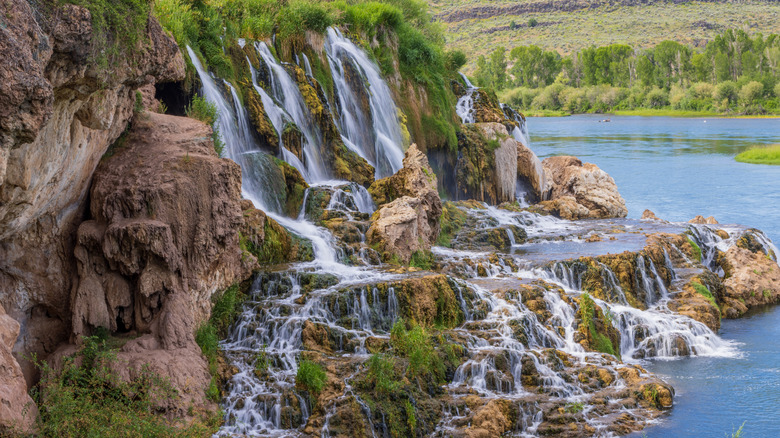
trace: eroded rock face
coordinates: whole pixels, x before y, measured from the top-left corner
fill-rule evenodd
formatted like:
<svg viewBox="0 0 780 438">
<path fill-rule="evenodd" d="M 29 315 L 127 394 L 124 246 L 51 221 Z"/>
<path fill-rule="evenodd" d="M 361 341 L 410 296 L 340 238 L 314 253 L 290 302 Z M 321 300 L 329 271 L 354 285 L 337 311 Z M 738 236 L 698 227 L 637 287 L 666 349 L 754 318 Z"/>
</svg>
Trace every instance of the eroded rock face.
<svg viewBox="0 0 780 438">
<path fill-rule="evenodd" d="M 582 163 L 579 159 L 569 156 L 547 157 L 542 163 L 551 186 L 550 201 L 544 202 L 539 206 L 565 219 L 603 218 L 624 217 L 628 214 L 625 202 L 618 192 L 615 182 L 609 175 L 594 164 L 588 163 Z"/>
<path fill-rule="evenodd" d="M 740 316 L 746 312 L 749 308 L 762 305 L 777 303 L 780 299 L 780 266 L 762 251 L 754 251 L 734 245 L 724 255 L 721 263 L 724 268 L 725 276 L 723 283 L 727 289 L 724 299 L 723 312 L 725 317 L 734 318 Z"/>
<path fill-rule="evenodd" d="M 457 199 L 473 199 L 493 204 L 514 201 L 518 170 L 518 142 L 510 136 L 505 126 L 499 123 L 479 123 L 464 126 L 463 133 L 459 135 L 459 149 L 460 155 L 456 167 Z"/>
<path fill-rule="evenodd" d="M 430 249 L 439 234 L 439 218 L 442 212 L 442 204 L 438 193 L 436 176 L 430 167 L 426 156 L 413 144 L 407 151 L 403 162 L 404 166 L 395 175 L 375 182 L 369 190 L 379 208 L 372 218 L 372 224 L 366 235 L 367 241 L 389 256 L 394 254 L 403 262 L 407 264 L 413 252 Z"/>
<path fill-rule="evenodd" d="M 85 211 L 85 201 L 92 174 L 105 150 L 122 134 L 133 115 L 135 90 L 146 84 L 181 79 L 184 75 L 184 62 L 175 43 L 153 18 L 148 21 L 143 47 L 116 57 L 110 69 L 101 68 L 94 58 L 101 48 L 94 37 L 90 12 L 81 6 L 65 5 L 49 10 L 33 10 L 28 1 L 11 0 L 3 4 L 4 16 L 0 39 L 0 158 L 0 300 L 10 315 L 21 323 L 21 332 L 14 351 L 34 352 L 43 358 L 68 336 L 70 321 L 70 295 L 76 268 L 73 253 L 77 227 Z M 35 372 L 28 362 L 21 361 L 27 380 L 34 379 Z"/>
<path fill-rule="evenodd" d="M 19 323 L 5 313 L 4 309 L 0 305 L 0 367 L 3 371 L 0 375 L 0 435 L 28 432 L 33 424 L 37 415 L 37 409 L 34 402 L 27 392 L 27 386 L 21 368 L 12 353 L 12 349 L 16 341 L 20 328 Z"/>
<path fill-rule="evenodd" d="M 547 176 L 541 161 L 531 149 L 530 149 L 518 141 L 517 148 L 517 176 L 520 183 L 530 189 L 531 198 L 530 201 L 543 201 L 549 199 L 550 193 L 550 189 Z"/>
</svg>

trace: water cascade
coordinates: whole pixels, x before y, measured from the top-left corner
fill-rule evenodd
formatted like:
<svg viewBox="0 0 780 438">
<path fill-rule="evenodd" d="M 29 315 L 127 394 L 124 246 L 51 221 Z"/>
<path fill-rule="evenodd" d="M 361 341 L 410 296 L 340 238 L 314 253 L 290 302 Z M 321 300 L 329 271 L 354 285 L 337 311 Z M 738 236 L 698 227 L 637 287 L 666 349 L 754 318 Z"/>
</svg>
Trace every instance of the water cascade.
<svg viewBox="0 0 780 438">
<path fill-rule="evenodd" d="M 474 102 L 473 95 L 478 88 L 473 85 L 465 75 L 461 73 L 461 77 L 466 85 L 466 93 L 460 97 L 456 105 L 456 113 L 461 119 L 462 123 L 466 124 L 469 123 L 475 123 L 474 110 L 473 106 Z"/>
<path fill-rule="evenodd" d="M 382 178 L 392 175 L 401 168 L 403 156 L 403 139 L 398 110 L 392 98 L 391 91 L 381 76 L 378 68 L 360 48 L 334 28 L 328 28 L 325 48 L 329 61 L 337 100 L 338 112 L 337 122 L 345 144 L 374 166 L 376 170 L 376 178 Z M 364 101 L 368 101 L 368 108 L 364 108 Z"/>
</svg>

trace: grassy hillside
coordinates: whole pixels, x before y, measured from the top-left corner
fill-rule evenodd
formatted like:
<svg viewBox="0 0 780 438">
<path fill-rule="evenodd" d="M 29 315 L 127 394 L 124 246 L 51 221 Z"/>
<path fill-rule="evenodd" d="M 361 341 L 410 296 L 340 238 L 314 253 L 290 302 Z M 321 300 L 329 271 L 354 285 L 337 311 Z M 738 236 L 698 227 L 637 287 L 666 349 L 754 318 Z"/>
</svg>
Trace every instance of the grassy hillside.
<svg viewBox="0 0 780 438">
<path fill-rule="evenodd" d="M 470 61 L 463 71 L 473 73 L 478 55 L 488 55 L 495 47 L 503 46 L 510 50 L 516 46 L 532 44 L 566 54 L 594 45 L 601 46 L 616 43 L 626 44 L 639 48 L 650 47 L 665 39 L 675 40 L 688 45 L 703 47 L 706 41 L 727 29 L 743 29 L 749 32 L 780 33 L 780 1 L 740 1 L 722 0 L 699 2 L 657 1 L 652 4 L 639 0 L 586 1 L 582 0 L 429 0 L 433 13 L 445 25 L 448 49 L 462 49 Z"/>
</svg>

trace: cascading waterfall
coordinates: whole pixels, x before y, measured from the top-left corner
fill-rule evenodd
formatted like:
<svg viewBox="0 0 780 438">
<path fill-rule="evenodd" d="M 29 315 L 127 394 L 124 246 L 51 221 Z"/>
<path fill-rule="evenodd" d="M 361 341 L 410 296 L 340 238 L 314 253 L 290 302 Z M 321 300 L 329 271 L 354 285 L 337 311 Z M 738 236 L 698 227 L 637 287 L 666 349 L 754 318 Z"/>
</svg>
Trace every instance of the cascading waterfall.
<svg viewBox="0 0 780 438">
<path fill-rule="evenodd" d="M 342 35 L 340 31 L 332 27 L 328 28 L 325 49 L 329 60 L 339 112 L 336 118 L 345 144 L 375 167 L 377 179 L 392 175 L 402 167 L 403 153 L 403 139 L 398 110 L 393 100 L 391 92 L 381 75 L 377 66 L 369 59 L 367 55 L 350 40 Z M 368 109 L 362 102 L 362 98 L 367 99 Z"/>
<path fill-rule="evenodd" d="M 473 104 L 474 104 L 473 97 L 474 93 L 478 88 L 473 85 L 464 74 L 460 73 L 466 85 L 466 94 L 460 97 L 456 105 L 456 112 L 463 124 L 475 123 L 474 111 Z"/>
<path fill-rule="evenodd" d="M 227 420 L 218 436 L 288 436 L 302 434 L 312 412 L 312 400 L 294 386 L 304 344 L 304 332 L 311 329 L 327 333 L 334 350 L 327 353 L 328 360 L 353 370 L 341 376 L 343 390 L 325 410 L 318 434 L 330 437 L 337 404 L 355 401 L 373 436 L 385 436 L 388 426 L 376 418 L 353 384 L 361 371 L 359 363 L 368 359 L 372 340 L 388 341 L 390 329 L 403 312 L 395 287 L 376 286 L 402 279 L 406 276 L 367 266 L 347 266 L 339 262 L 338 239 L 325 229 L 305 220 L 306 201 L 297 220 L 276 214 L 280 209 L 263 164 L 271 157 L 260 151 L 237 93 L 229 83 L 220 84 L 203 67 L 190 47 L 186 48 L 201 79 L 203 95 L 219 109 L 218 125 L 227 156 L 242 165 L 244 195 L 286 228 L 312 241 L 316 260 L 258 275 L 239 319 L 221 345 L 237 371 L 222 402 Z M 623 365 L 596 353 L 587 352 L 577 340 L 579 307 L 575 299 L 583 292 L 583 276 L 589 267 L 580 262 L 555 260 L 556 245 L 582 245 L 583 225 L 527 212 L 514 213 L 490 206 L 473 214 L 483 215 L 475 229 L 480 231 L 499 226 L 522 226 L 537 249 L 545 245 L 553 255 L 536 259 L 524 252 L 528 244 L 511 240 L 518 252 L 485 262 L 484 278 L 495 283 L 540 280 L 562 288 L 533 284 L 539 298 L 534 306 L 520 292 L 487 288 L 477 281 L 478 271 L 469 265 L 465 280 L 449 280 L 466 321 L 454 330 L 467 352 L 444 389 L 448 396 L 436 433 L 447 436 L 470 413 L 460 401 L 471 394 L 512 400 L 520 414 L 514 436 L 534 436 L 543 420 L 543 399 L 587 403 L 590 396 L 549 351 L 561 351 L 577 366 L 597 365 L 615 374 Z M 647 311 L 630 307 L 615 273 L 605 264 L 598 265 L 609 301 L 594 299 L 620 334 L 619 354 L 625 362 L 659 358 L 669 359 L 684 356 L 732 356 L 738 354 L 734 344 L 724 341 L 703 324 L 667 309 L 675 287 L 658 273 L 667 270 L 673 281 L 677 274 L 671 258 L 664 247 L 664 263 L 657 266 L 649 257 L 637 256 L 635 277 L 646 298 Z M 353 149 L 377 166 L 377 176 L 400 169 L 401 142 L 393 136 L 398 123 L 397 110 L 377 69 L 360 50 L 334 29 L 329 29 L 326 49 L 333 71 L 338 112 L 333 110 L 343 137 Z M 296 162 L 285 152 L 283 158 L 302 169 L 314 190 L 328 190 L 331 198 L 324 208 L 348 222 L 363 220 L 376 208 L 364 186 L 327 179 L 328 170 L 317 166 L 317 148 L 322 138 L 293 80 L 262 42 L 255 47 L 268 68 L 268 84 L 260 84 L 253 68 L 251 77 L 277 134 L 291 121 L 305 134 L 305 160 Z M 693 227 L 692 233 L 709 265 L 716 249 L 724 250 L 735 243 L 738 233 L 725 240 L 707 227 Z M 437 248 L 433 250 L 445 264 L 490 257 L 483 253 Z M 351 68 L 367 85 L 371 114 L 357 106 L 358 97 L 348 78 Z M 586 406 L 582 415 L 597 432 L 605 428 L 601 419 Z M 777 255 L 777 250 L 762 233 L 753 233 L 768 255 Z M 523 383 L 529 368 L 538 380 L 532 394 Z M 300 53 L 299 60 L 310 75 L 309 59 Z M 564 238 L 541 242 L 545 236 L 557 234 Z M 542 301 L 545 314 L 537 311 Z"/>
</svg>

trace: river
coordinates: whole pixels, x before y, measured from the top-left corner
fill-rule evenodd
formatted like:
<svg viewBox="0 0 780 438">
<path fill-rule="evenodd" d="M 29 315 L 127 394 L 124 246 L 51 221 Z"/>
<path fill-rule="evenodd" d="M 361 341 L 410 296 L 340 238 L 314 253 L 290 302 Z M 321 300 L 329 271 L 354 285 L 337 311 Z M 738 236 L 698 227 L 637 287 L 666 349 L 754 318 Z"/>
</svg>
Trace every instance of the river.
<svg viewBox="0 0 780 438">
<path fill-rule="evenodd" d="M 688 220 L 696 215 L 713 216 L 722 223 L 738 223 L 763 229 L 775 242 L 780 241 L 780 166 L 756 165 L 735 162 L 733 156 L 751 145 L 780 142 L 780 122 L 776 119 L 741 119 L 641 117 L 610 117 L 611 123 L 599 123 L 604 115 L 585 115 L 563 118 L 533 118 L 528 121 L 533 150 L 542 158 L 562 154 L 579 156 L 584 161 L 593 162 L 613 176 L 633 218 L 640 217 L 644 209 L 650 209 L 663 219 L 678 221 Z M 660 375 L 676 388 L 675 407 L 658 424 L 636 435 L 651 437 L 681 437 L 730 436 L 744 422 L 744 437 L 780 437 L 780 415 L 776 412 L 780 401 L 780 346 L 776 341 L 780 336 L 780 306 L 756 311 L 739 320 L 723 320 L 720 336 L 739 343 L 740 356 L 735 358 L 702 357 L 644 363 L 647 369 Z"/>
</svg>

